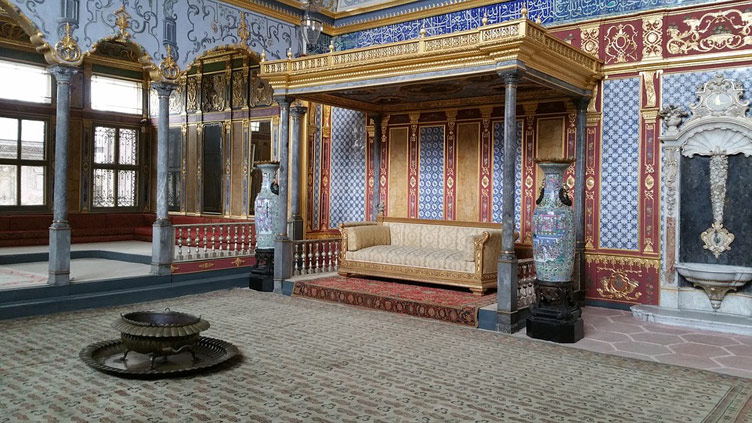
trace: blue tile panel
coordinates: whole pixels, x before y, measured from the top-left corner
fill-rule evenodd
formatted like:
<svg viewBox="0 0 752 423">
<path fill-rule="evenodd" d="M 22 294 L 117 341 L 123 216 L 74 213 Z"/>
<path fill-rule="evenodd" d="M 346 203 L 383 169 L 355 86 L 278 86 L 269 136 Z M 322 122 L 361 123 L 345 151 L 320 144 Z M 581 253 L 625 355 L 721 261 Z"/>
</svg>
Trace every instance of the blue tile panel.
<svg viewBox="0 0 752 423">
<path fill-rule="evenodd" d="M 321 130 L 322 126 L 322 105 L 317 104 L 315 110 L 316 132 L 314 142 L 314 165 L 313 200 L 313 217 L 312 226 L 314 230 L 320 228 L 320 208 L 321 180 L 321 160 L 322 138 L 322 134 Z"/>
<path fill-rule="evenodd" d="M 428 36 L 443 34 L 476 28 L 482 24 L 482 20 L 485 14 L 491 24 L 520 18 L 520 11 L 523 5 L 527 5 L 529 18 L 534 19 L 540 18 L 544 24 L 561 24 L 567 22 L 581 21 L 606 16 L 623 14 L 637 11 L 681 5 L 709 3 L 713 0 L 699 0 L 695 1 L 677 0 L 513 0 L 481 7 L 428 17 L 341 35 L 335 38 L 335 49 L 340 50 L 377 45 L 417 38 L 421 28 L 425 27 Z M 347 25 L 368 20 L 375 21 L 375 17 L 391 12 L 410 9 L 411 3 L 401 7 L 338 19 L 335 26 Z"/>
<path fill-rule="evenodd" d="M 638 230 L 639 202 L 639 112 L 640 78 L 635 78 L 605 80 L 603 91 L 604 97 L 601 166 L 600 229 L 600 248 L 638 250 L 639 234 Z"/>
<path fill-rule="evenodd" d="M 352 110 L 332 107 L 332 141 L 330 195 L 330 228 L 336 228 L 339 223 L 349 221 L 362 221 L 366 218 L 365 211 L 366 186 L 365 182 L 366 158 L 365 149 L 358 146 L 364 145 L 365 141 L 356 142 L 355 138 L 356 134 L 365 134 L 365 117 L 363 113 Z"/>
<path fill-rule="evenodd" d="M 492 187 L 493 193 L 492 222 L 502 223 L 502 212 L 503 196 L 502 192 L 503 180 L 503 173 L 504 151 L 503 141 L 504 135 L 504 121 L 494 122 L 493 139 L 493 164 Z M 515 230 L 519 231 L 521 212 L 521 171 L 522 141 L 522 121 L 517 121 L 516 130 L 517 139 L 515 165 Z"/>
<path fill-rule="evenodd" d="M 444 126 L 429 126 L 420 128 L 419 161 L 418 217 L 422 219 L 443 219 L 444 187 L 444 141 L 445 137 Z"/>
<path fill-rule="evenodd" d="M 689 112 L 689 106 L 695 103 L 697 99 L 696 92 L 699 86 L 703 85 L 710 80 L 718 73 L 723 74 L 725 78 L 736 80 L 741 82 L 745 91 L 743 99 L 748 100 L 752 99 L 752 67 L 742 67 L 717 70 L 697 72 L 675 73 L 665 73 L 663 76 L 662 95 L 662 105 L 666 106 L 671 104 L 683 106 Z M 752 117 L 752 111 L 748 110 L 747 115 Z"/>
</svg>

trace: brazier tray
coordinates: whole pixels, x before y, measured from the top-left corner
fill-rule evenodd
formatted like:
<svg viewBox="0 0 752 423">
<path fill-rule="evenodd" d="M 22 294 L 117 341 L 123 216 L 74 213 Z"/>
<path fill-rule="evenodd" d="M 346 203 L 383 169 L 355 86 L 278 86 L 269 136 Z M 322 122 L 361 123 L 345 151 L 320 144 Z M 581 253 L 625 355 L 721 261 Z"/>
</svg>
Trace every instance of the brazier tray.
<svg viewBox="0 0 752 423">
<path fill-rule="evenodd" d="M 141 378 L 154 378 L 180 376 L 204 371 L 217 366 L 239 355 L 239 350 L 232 344 L 222 340 L 206 337 L 200 337 L 195 347 L 196 359 L 195 363 L 190 353 L 183 353 L 164 357 L 157 360 L 154 369 L 150 369 L 150 356 L 133 352 L 129 353 L 126 362 L 121 360 L 126 347 L 120 339 L 98 342 L 85 347 L 79 354 L 80 358 L 89 366 L 100 371 L 122 377 Z"/>
</svg>

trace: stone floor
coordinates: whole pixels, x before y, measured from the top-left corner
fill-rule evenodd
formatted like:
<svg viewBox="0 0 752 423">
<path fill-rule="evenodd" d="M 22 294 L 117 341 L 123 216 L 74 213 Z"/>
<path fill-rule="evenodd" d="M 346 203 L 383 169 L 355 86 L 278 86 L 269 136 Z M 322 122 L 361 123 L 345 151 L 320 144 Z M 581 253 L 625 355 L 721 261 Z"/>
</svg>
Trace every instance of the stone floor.
<svg viewBox="0 0 752 423">
<path fill-rule="evenodd" d="M 83 258 L 81 259 L 72 259 L 70 265 L 72 283 L 107 280 L 112 279 L 150 275 L 151 265 L 98 258 Z M 36 262 L 9 264 L 0 266 L 0 290 L 7 289 L 14 289 L 35 286 L 44 286 L 47 282 L 49 265 L 47 261 L 42 262 Z"/>
<path fill-rule="evenodd" d="M 631 312 L 597 307 L 584 307 L 583 312 L 583 319 L 585 323 L 585 338 L 577 343 L 567 345 L 574 348 L 603 353 L 712 371 L 741 377 L 752 378 L 752 337 L 722 333 L 696 330 L 689 328 L 656 324 L 642 321 L 632 316 Z M 524 330 L 516 335 L 526 337 Z"/>
</svg>

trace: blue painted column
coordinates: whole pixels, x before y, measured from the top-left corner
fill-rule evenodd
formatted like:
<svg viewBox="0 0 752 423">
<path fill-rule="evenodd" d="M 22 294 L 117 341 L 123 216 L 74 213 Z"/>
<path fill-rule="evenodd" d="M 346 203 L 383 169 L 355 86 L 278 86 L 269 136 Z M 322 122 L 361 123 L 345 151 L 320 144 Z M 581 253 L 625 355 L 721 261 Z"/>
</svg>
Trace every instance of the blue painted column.
<svg viewBox="0 0 752 423">
<path fill-rule="evenodd" d="M 152 250 L 151 273 L 158 275 L 166 275 L 171 274 L 171 268 L 174 252 L 174 231 L 168 216 L 168 169 L 169 115 L 169 97 L 175 88 L 174 84 L 160 82 L 151 85 L 157 92 L 159 101 L 158 116 L 157 147 L 157 174 L 156 197 L 156 220 L 153 225 L 152 240 Z"/>
<path fill-rule="evenodd" d="M 67 183 L 70 94 L 70 80 L 77 73 L 79 69 L 66 66 L 58 65 L 49 68 L 50 73 L 56 78 L 56 117 L 55 142 L 53 222 L 49 229 L 49 270 L 48 285 L 70 285 L 70 265 L 71 229 L 67 220 Z"/>
<path fill-rule="evenodd" d="M 292 243 L 288 235 L 288 228 L 287 224 L 288 212 L 287 204 L 288 198 L 289 144 L 289 119 L 290 105 L 293 99 L 288 96 L 274 97 L 280 108 L 280 125 L 279 158 L 280 164 L 278 176 L 279 194 L 279 211 L 276 229 L 274 261 L 274 293 L 282 293 L 282 282 L 292 276 Z"/>
<path fill-rule="evenodd" d="M 498 260 L 497 289 L 497 330 L 507 333 L 513 333 L 518 327 L 519 322 L 517 293 L 518 285 L 518 262 L 514 247 L 515 212 L 514 208 L 515 204 L 516 132 L 516 121 L 517 85 L 521 75 L 518 71 L 512 71 L 501 75 L 505 83 L 504 141 L 503 183 L 502 190 L 502 250 Z"/>
<path fill-rule="evenodd" d="M 302 122 L 308 108 L 301 106 L 295 106 L 290 108 L 292 120 L 291 143 L 290 186 L 289 192 L 291 197 L 290 202 L 290 212 L 291 240 L 299 240 L 303 239 L 303 224 L 300 206 L 300 197 L 301 191 L 300 186 L 301 164 L 301 132 Z"/>
<path fill-rule="evenodd" d="M 373 209 L 372 216 L 374 221 L 377 221 L 380 208 L 380 159 L 382 135 L 382 114 L 372 114 L 371 117 L 374 123 L 374 132 L 372 156 L 373 160 L 374 184 L 372 194 L 372 203 Z"/>
<path fill-rule="evenodd" d="M 586 145 L 586 111 L 591 97 L 583 97 L 574 101 L 577 108 L 576 123 L 576 149 L 574 200 L 576 201 L 574 205 L 575 245 L 575 291 L 583 291 L 585 279 L 585 262 L 584 258 L 585 244 L 585 199 Z"/>
</svg>

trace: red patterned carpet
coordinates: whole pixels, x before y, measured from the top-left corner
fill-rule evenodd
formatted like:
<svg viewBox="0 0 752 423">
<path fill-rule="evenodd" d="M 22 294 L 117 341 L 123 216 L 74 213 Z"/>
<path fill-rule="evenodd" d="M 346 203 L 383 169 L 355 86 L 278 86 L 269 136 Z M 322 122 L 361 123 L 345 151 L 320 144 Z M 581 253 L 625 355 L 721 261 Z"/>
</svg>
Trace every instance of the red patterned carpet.
<svg viewBox="0 0 752 423">
<path fill-rule="evenodd" d="M 478 323 L 478 310 L 482 307 L 496 303 L 496 292 L 481 296 L 459 290 L 423 286 L 401 281 L 390 281 L 334 276 L 314 280 L 296 281 L 293 290 L 293 296 L 303 296 L 328 301 L 427 318 L 476 327 Z"/>
</svg>

